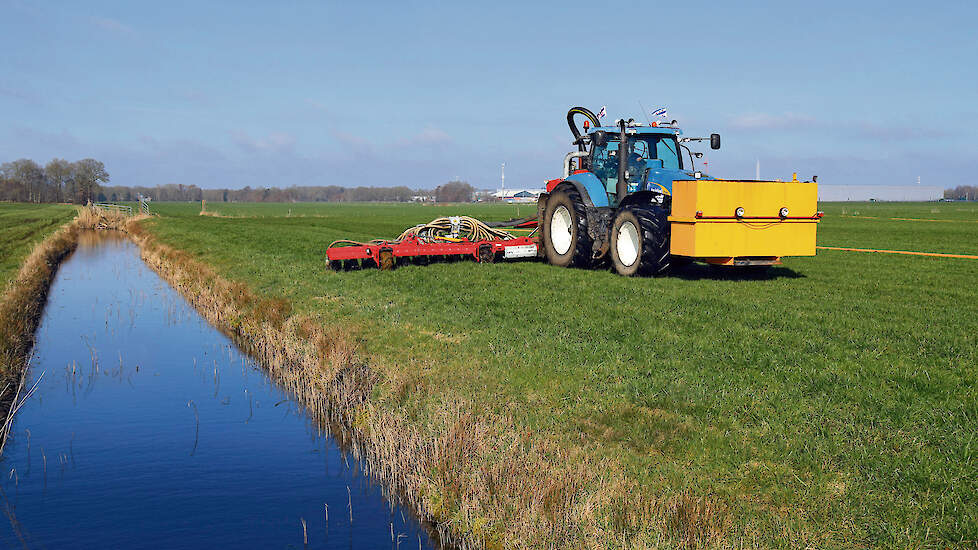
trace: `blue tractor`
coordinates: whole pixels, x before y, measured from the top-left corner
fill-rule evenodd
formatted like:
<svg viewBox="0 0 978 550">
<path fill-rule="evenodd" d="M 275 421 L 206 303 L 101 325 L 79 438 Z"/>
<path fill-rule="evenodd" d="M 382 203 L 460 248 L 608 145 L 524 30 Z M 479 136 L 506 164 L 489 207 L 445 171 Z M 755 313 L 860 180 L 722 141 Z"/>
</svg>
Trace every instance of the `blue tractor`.
<svg viewBox="0 0 978 550">
<path fill-rule="evenodd" d="M 714 133 L 708 138 L 683 138 L 675 122 L 639 124 L 632 119 L 617 121 L 614 127 L 601 126 L 597 116 L 585 107 L 574 107 L 567 113 L 567 121 L 578 150 L 565 156 L 563 177 L 548 182 L 546 194 L 541 195 L 538 206 L 543 252 L 549 263 L 560 266 L 590 267 L 609 261 L 621 275 L 659 275 L 667 272 L 672 264 L 690 261 L 685 257 L 674 257 L 670 251 L 670 216 L 673 182 L 677 180 L 710 179 L 693 168 L 693 157 L 701 157 L 703 153 L 694 153 L 683 143 L 708 139 L 713 150 L 720 148 L 720 136 Z M 575 120 L 576 115 L 586 117 L 585 133 L 580 132 Z"/>
</svg>

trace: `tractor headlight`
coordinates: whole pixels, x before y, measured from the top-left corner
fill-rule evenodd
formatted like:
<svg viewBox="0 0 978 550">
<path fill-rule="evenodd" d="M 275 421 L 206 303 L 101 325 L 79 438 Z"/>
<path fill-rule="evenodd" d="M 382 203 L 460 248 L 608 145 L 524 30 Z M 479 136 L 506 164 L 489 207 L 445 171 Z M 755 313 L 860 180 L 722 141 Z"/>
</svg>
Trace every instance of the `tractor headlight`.
<svg viewBox="0 0 978 550">
<path fill-rule="evenodd" d="M 786 218 L 788 217 L 789 211 L 787 207 L 781 207 L 779 211 L 779 216 L 782 218 Z"/>
<path fill-rule="evenodd" d="M 740 218 L 744 217 L 745 213 L 745 209 L 742 207 L 737 207 L 735 211 L 735 217 Z"/>
</svg>

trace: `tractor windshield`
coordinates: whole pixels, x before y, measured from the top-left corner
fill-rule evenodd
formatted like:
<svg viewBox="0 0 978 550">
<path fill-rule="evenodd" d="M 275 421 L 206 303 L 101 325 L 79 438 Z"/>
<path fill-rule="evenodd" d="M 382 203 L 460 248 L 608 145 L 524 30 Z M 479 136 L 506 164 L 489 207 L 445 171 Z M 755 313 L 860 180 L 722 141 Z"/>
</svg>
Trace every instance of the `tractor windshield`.
<svg viewBox="0 0 978 550">
<path fill-rule="evenodd" d="M 678 153 L 678 144 L 675 137 L 666 135 L 647 135 L 642 135 L 630 136 L 629 139 L 633 155 L 640 155 L 641 160 L 649 160 L 654 159 L 661 160 L 664 169 L 669 170 L 678 170 L 682 169 L 682 161 L 681 157 Z"/>
<path fill-rule="evenodd" d="M 649 169 L 658 168 L 657 160 L 661 160 L 663 170 L 681 170 L 683 166 L 676 138 L 672 135 L 652 134 L 636 134 L 628 137 L 627 171 L 627 179 L 630 184 L 642 184 Z M 619 140 L 610 139 L 601 145 L 594 145 L 591 154 L 591 171 L 603 181 L 611 193 L 615 187 L 618 176 Z"/>
</svg>

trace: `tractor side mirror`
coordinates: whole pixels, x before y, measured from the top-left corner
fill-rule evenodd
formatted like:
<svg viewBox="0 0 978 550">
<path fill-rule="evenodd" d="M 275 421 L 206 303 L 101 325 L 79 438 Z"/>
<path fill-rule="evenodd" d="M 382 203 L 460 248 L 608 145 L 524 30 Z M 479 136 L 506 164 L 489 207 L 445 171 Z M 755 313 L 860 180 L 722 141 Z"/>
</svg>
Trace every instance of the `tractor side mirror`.
<svg viewBox="0 0 978 550">
<path fill-rule="evenodd" d="M 719 134 L 713 133 L 710 137 L 710 144 L 712 149 L 716 150 L 720 149 L 721 145 L 721 139 Z"/>
</svg>

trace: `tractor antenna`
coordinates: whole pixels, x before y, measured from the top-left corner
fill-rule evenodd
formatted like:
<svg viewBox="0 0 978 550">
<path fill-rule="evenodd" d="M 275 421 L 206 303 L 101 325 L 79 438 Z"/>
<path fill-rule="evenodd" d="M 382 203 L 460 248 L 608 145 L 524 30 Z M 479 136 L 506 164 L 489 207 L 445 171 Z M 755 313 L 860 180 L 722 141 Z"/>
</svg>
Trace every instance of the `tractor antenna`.
<svg viewBox="0 0 978 550">
<path fill-rule="evenodd" d="M 639 104 L 643 114 L 646 116 L 649 126 L 651 126 L 651 120 L 647 110 L 645 108 L 641 101 L 639 99 Z"/>
</svg>

